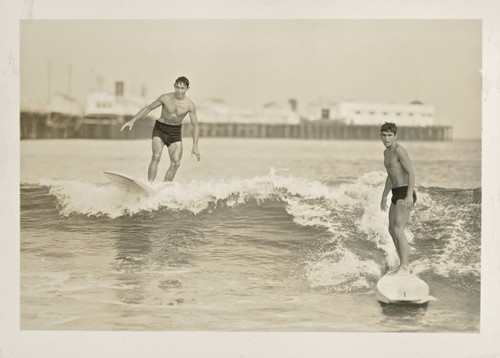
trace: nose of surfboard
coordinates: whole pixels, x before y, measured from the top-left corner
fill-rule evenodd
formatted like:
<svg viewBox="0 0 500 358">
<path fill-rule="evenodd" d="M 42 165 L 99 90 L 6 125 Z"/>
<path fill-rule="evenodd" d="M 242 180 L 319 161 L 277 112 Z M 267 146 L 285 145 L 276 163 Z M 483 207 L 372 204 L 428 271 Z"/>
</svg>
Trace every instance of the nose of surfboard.
<svg viewBox="0 0 500 358">
<path fill-rule="evenodd" d="M 122 187 L 128 191 L 131 191 L 143 194 L 155 195 L 157 192 L 155 189 L 147 185 L 136 179 L 120 173 L 108 171 L 104 171 L 104 174 L 114 183 Z"/>
</svg>

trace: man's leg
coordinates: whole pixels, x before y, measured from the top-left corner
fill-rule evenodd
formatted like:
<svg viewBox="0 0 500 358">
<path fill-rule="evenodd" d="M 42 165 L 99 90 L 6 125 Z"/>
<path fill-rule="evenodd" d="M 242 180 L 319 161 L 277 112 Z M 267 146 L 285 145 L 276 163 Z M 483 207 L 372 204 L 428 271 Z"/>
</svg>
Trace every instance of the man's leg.
<svg viewBox="0 0 500 358">
<path fill-rule="evenodd" d="M 398 256 L 400 256 L 399 252 L 399 248 L 397 239 L 394 228 L 395 228 L 395 215 L 396 211 L 395 209 L 395 205 L 391 202 L 389 210 L 389 226 L 388 230 L 390 234 L 396 249 Z"/>
<path fill-rule="evenodd" d="M 396 220 L 396 206 L 391 202 L 389 210 L 389 226 L 388 230 L 392 239 L 397 252 L 398 258 L 399 258 L 401 263 L 401 258 L 400 249 L 397 237 L 395 232 Z"/>
<path fill-rule="evenodd" d="M 165 175 L 164 181 L 172 182 L 179 167 L 183 152 L 183 146 L 182 141 L 172 143 L 168 148 L 168 151 L 170 159 L 170 165 Z"/>
<path fill-rule="evenodd" d="M 158 137 L 153 137 L 152 140 L 152 155 L 148 170 L 148 181 L 152 183 L 154 182 L 157 174 L 158 167 L 163 149 L 164 145 L 163 141 Z"/>
<path fill-rule="evenodd" d="M 398 271 L 407 271 L 409 264 L 409 246 L 404 231 L 410 215 L 411 209 L 406 209 L 404 204 L 404 200 L 398 200 L 396 205 L 391 204 L 390 215 L 392 209 L 392 221 L 390 225 L 392 231 L 391 235 L 393 238 L 400 260 L 400 266 Z"/>
</svg>

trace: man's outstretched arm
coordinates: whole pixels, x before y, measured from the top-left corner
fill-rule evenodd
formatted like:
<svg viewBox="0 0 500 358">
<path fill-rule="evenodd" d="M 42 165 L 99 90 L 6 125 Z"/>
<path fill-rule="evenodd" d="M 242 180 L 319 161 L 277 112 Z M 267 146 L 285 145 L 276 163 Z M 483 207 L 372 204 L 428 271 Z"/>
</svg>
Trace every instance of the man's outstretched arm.
<svg viewBox="0 0 500 358">
<path fill-rule="evenodd" d="M 158 99 L 140 110 L 132 119 L 128 121 L 122 126 L 121 131 L 127 127 L 129 127 L 129 130 L 131 130 L 135 122 L 145 116 L 154 109 L 162 105 L 162 102 Z"/>
</svg>

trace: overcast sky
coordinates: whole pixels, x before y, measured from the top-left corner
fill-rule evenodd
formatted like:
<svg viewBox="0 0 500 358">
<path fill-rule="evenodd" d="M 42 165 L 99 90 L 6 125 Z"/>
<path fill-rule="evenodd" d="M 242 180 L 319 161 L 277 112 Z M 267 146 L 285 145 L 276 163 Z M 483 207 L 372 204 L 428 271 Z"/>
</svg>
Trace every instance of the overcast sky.
<svg viewBox="0 0 500 358">
<path fill-rule="evenodd" d="M 435 117 L 438 124 L 453 125 L 455 138 L 481 138 L 481 72 L 482 38 L 480 20 L 140 20 L 26 20 L 21 22 L 20 52 L 21 98 L 47 98 L 50 62 L 50 92 L 68 93 L 82 100 L 87 92 L 99 86 L 99 78 L 104 89 L 113 90 L 114 81 L 124 81 L 126 92 L 138 94 L 145 85 L 148 100 L 154 100 L 162 93 L 171 91 L 176 76 L 185 75 L 191 80 L 190 97 L 196 102 L 214 98 L 225 100 L 228 105 L 251 108 L 272 101 L 284 102 L 291 98 L 297 99 L 299 104 L 325 99 L 333 101 L 348 100 L 402 102 L 421 101 L 435 106 Z"/>
</svg>

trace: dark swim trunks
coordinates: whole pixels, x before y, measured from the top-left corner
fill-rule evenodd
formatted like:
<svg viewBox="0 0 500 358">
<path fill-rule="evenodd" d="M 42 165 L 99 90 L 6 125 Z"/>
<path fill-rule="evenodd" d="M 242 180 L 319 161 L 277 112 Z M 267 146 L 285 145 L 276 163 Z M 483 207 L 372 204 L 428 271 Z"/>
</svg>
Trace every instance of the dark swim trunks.
<svg viewBox="0 0 500 358">
<path fill-rule="evenodd" d="M 156 120 L 154 128 L 152 133 L 152 137 L 159 137 L 166 146 L 168 147 L 173 143 L 177 142 L 182 141 L 182 125 L 176 125 L 166 124 Z"/>
<path fill-rule="evenodd" d="M 397 202 L 397 201 L 403 199 L 403 200 L 407 197 L 408 186 L 400 186 L 402 187 L 392 188 L 392 196 L 391 201 L 395 206 Z M 417 197 L 415 191 L 413 193 L 413 203 L 415 204 Z"/>
</svg>

